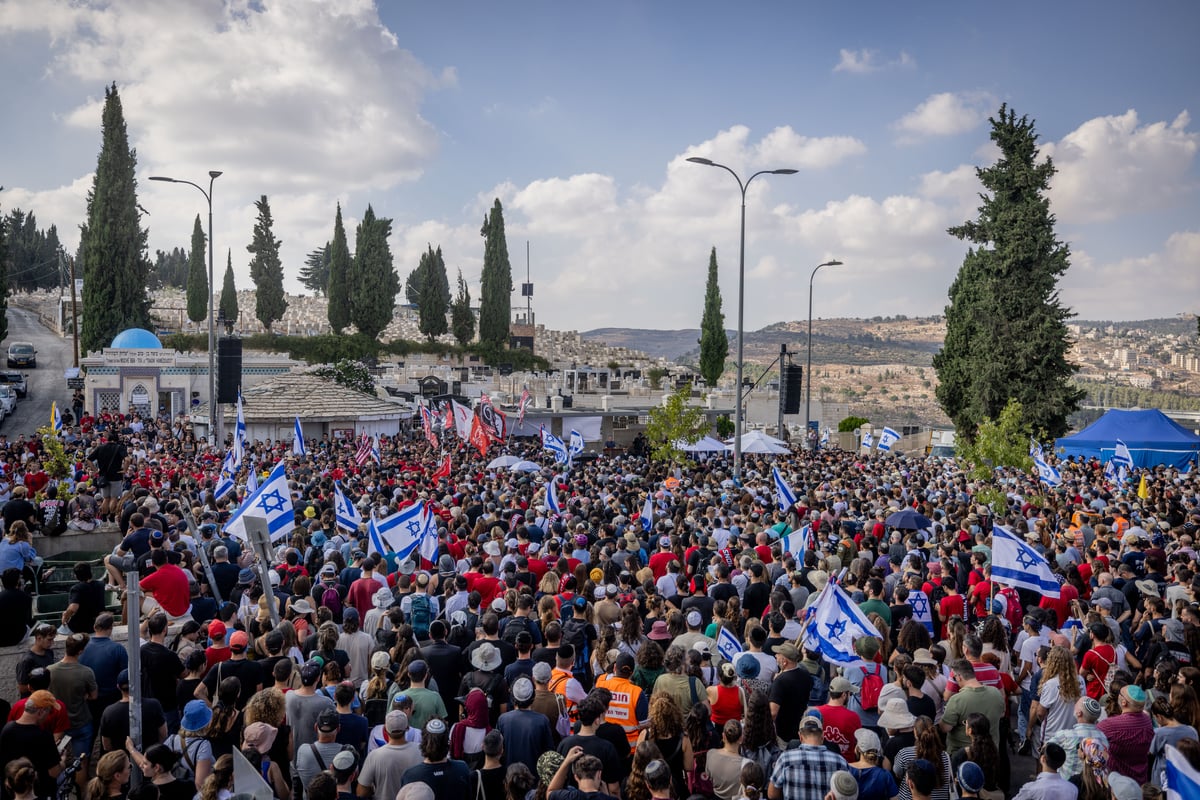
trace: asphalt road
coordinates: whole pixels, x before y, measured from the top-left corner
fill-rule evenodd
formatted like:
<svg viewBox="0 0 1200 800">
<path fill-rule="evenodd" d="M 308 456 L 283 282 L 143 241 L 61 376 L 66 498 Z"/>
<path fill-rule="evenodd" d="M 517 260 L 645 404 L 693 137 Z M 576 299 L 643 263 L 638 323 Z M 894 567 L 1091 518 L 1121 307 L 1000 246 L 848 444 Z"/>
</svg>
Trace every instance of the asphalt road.
<svg viewBox="0 0 1200 800">
<path fill-rule="evenodd" d="M 73 365 L 73 349 L 71 339 L 61 337 L 41 324 L 37 316 L 29 311 L 10 304 L 7 311 L 8 335 L 0 345 L 6 353 L 9 344 L 15 341 L 31 341 L 37 351 L 37 368 L 18 370 L 27 375 L 29 389 L 27 398 L 18 400 L 16 411 L 0 423 L 0 432 L 6 434 L 11 442 L 19 434 L 33 435 L 37 427 L 48 425 L 51 401 L 57 401 L 60 409 L 70 407 L 71 391 L 67 389 L 64 374 L 65 369 Z M 0 366 L 5 366 L 7 362 L 0 362 Z"/>
</svg>

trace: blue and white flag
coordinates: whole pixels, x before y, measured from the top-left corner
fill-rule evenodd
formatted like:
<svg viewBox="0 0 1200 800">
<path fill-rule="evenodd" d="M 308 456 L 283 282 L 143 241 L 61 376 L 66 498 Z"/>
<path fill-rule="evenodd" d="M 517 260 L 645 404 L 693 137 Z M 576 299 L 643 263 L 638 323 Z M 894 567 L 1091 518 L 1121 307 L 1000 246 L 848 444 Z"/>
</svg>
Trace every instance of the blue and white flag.
<svg viewBox="0 0 1200 800">
<path fill-rule="evenodd" d="M 824 446 L 829 444 L 831 435 L 831 428 L 826 428 L 822 433 L 820 440 L 820 444 Z"/>
<path fill-rule="evenodd" d="M 1116 483 L 1118 480 L 1118 474 L 1116 466 L 1112 460 L 1109 460 L 1105 465 L 1104 471 L 1103 473 L 1104 479 L 1110 483 Z"/>
<path fill-rule="evenodd" d="M 371 458 L 379 465 L 381 465 L 381 450 L 380 435 L 376 434 L 371 441 Z"/>
<path fill-rule="evenodd" d="M 907 601 L 912 610 L 912 618 L 917 622 L 923 625 L 932 636 L 934 629 L 930 604 L 930 600 L 924 591 L 920 590 L 911 590 Z"/>
<path fill-rule="evenodd" d="M 811 526 L 807 525 L 781 538 L 781 544 L 784 552 L 793 556 L 799 564 L 803 562 L 804 555 L 811 543 Z"/>
<path fill-rule="evenodd" d="M 1060 597 L 1060 584 L 1055 577 L 1047 560 L 1031 546 L 1024 542 L 1010 530 L 994 523 L 992 537 L 992 577 L 996 582 L 1009 586 L 1028 589 L 1048 597 Z"/>
<path fill-rule="evenodd" d="M 1040 457 L 1044 459 L 1044 452 L 1041 443 L 1031 437 L 1030 442 L 1030 448 L 1029 453 L 1030 457 L 1036 459 Z"/>
<path fill-rule="evenodd" d="M 639 516 L 639 520 L 644 531 L 648 533 L 652 530 L 653 526 L 654 506 L 652 494 L 648 493 L 642 510 Z"/>
<path fill-rule="evenodd" d="M 1176 747 L 1168 744 L 1165 749 L 1165 778 L 1166 796 L 1168 800 L 1193 800 L 1200 797 L 1200 773 Z M 1158 785 L 1160 776 L 1151 775 L 1151 783 Z"/>
<path fill-rule="evenodd" d="M 568 455 L 571 460 L 583 452 L 585 445 L 584 439 L 578 431 L 574 429 L 570 431 L 569 438 Z"/>
<path fill-rule="evenodd" d="M 61 436 L 63 431 L 63 421 L 61 413 L 58 411 L 56 401 L 52 401 L 50 416 L 50 427 L 55 436 Z"/>
<path fill-rule="evenodd" d="M 361 515 L 357 508 L 349 501 L 342 491 L 339 482 L 334 483 L 334 498 L 335 520 L 337 525 L 352 532 L 357 532 L 362 521 Z"/>
<path fill-rule="evenodd" d="M 234 464 L 234 473 L 241 469 L 246 447 L 246 425 L 244 417 L 242 394 L 239 389 L 236 407 L 236 421 L 232 446 L 235 455 Z"/>
<path fill-rule="evenodd" d="M 430 523 L 423 500 L 380 520 L 372 519 L 369 524 L 370 537 L 376 546 L 386 548 L 385 552 L 394 552 L 400 560 L 410 555 L 420 545 L 427 534 L 427 529 Z"/>
<path fill-rule="evenodd" d="M 556 462 L 563 463 L 567 462 L 570 457 L 567 447 L 561 439 L 548 431 L 543 427 L 541 431 L 542 444 L 544 449 L 551 451 L 554 455 Z"/>
<path fill-rule="evenodd" d="M 810 609 L 804 632 L 804 648 L 819 652 L 829 661 L 841 664 L 851 664 L 861 662 L 863 658 L 854 650 L 854 640 L 864 637 L 879 637 L 879 632 L 862 611 L 837 584 L 831 581 L 822 591 Z"/>
<path fill-rule="evenodd" d="M 717 649 L 720 656 L 726 661 L 732 662 L 735 657 L 743 651 L 742 644 L 731 630 L 723 625 L 721 625 L 718 630 L 716 639 L 717 641 Z"/>
<path fill-rule="evenodd" d="M 558 476 L 554 475 L 547 486 L 546 493 L 546 503 L 547 513 L 555 515 L 562 515 L 561 507 L 557 495 L 557 490 Z"/>
<path fill-rule="evenodd" d="M 251 467 L 248 471 L 246 483 L 246 490 L 248 494 L 257 490 L 259 484 L 257 472 L 255 468 Z"/>
<path fill-rule="evenodd" d="M 869 450 L 872 449 L 874 442 L 873 434 L 869 432 L 863 435 L 861 442 L 861 447 Z"/>
<path fill-rule="evenodd" d="M 1117 483 L 1122 484 L 1126 483 L 1128 478 L 1128 467 L 1122 463 L 1117 470 Z"/>
<path fill-rule="evenodd" d="M 772 474 L 775 490 L 778 505 L 782 511 L 786 512 L 796 504 L 797 498 L 777 467 L 772 467 Z"/>
<path fill-rule="evenodd" d="M 1195 462 L 1189 461 L 1185 470 L 1180 475 L 1189 475 L 1191 474 L 1194 463 Z"/>
<path fill-rule="evenodd" d="M 426 506 L 424 514 L 425 518 L 425 525 L 423 535 L 418 547 L 418 551 L 422 558 L 428 561 L 433 562 L 437 560 L 440 542 L 438 524 L 438 519 L 430 507 Z"/>
<path fill-rule="evenodd" d="M 1117 440 L 1114 450 L 1114 454 L 1112 460 L 1119 466 L 1123 465 L 1127 467 L 1132 467 L 1133 463 L 1131 454 L 1125 443 L 1121 440 Z"/>
<path fill-rule="evenodd" d="M 224 525 L 224 531 L 244 541 L 248 541 L 248 533 L 245 527 L 245 517 L 255 517 L 265 520 L 272 542 L 285 537 L 292 531 L 295 521 L 293 505 L 286 475 L 284 462 L 280 461 L 276 465 L 265 482 L 247 497 Z"/>
<path fill-rule="evenodd" d="M 303 432 L 300 420 L 296 415 L 294 426 L 292 450 L 293 454 L 299 457 L 307 456 Z"/>
<path fill-rule="evenodd" d="M 217 483 L 214 489 L 214 495 L 215 499 L 220 500 L 229 494 L 236 486 L 234 476 L 237 470 L 234 464 L 235 453 L 232 449 L 227 451 L 223 461 L 222 466 Z"/>
<path fill-rule="evenodd" d="M 1057 487 L 1061 484 L 1061 475 L 1058 469 L 1050 465 L 1040 456 L 1034 457 L 1034 464 L 1038 474 L 1038 478 L 1052 488 Z"/>
<path fill-rule="evenodd" d="M 892 445 L 899 440 L 900 436 L 897 432 L 889 427 L 885 427 L 882 432 L 877 447 L 878 450 L 890 452 Z"/>
</svg>

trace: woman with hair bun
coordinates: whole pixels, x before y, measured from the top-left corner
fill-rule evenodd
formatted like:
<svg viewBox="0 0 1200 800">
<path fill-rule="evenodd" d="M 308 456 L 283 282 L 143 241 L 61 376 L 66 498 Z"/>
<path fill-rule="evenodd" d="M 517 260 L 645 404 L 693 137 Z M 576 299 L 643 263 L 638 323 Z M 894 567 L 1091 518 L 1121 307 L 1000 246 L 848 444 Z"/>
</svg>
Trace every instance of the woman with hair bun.
<svg viewBox="0 0 1200 800">
<path fill-rule="evenodd" d="M 36 794 L 37 772 L 29 758 L 22 757 L 10 762 L 6 765 L 4 778 L 6 791 L 14 800 L 35 800 Z"/>
<path fill-rule="evenodd" d="M 134 749 L 132 739 L 126 739 L 126 751 L 144 776 L 144 782 L 147 780 L 158 788 L 159 800 L 191 800 L 197 792 L 192 782 L 178 780 L 172 772 L 180 756 L 163 744 L 156 744 L 147 749 L 144 755 L 140 754 Z"/>
</svg>

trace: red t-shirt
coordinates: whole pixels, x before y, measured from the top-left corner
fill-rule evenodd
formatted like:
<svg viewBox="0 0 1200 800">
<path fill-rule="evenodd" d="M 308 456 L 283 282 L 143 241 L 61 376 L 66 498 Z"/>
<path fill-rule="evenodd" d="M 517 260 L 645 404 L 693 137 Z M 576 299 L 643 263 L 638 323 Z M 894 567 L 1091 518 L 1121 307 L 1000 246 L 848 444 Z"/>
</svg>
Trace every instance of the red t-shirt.
<svg viewBox="0 0 1200 800">
<path fill-rule="evenodd" d="M 228 646 L 220 647 L 209 646 L 205 651 L 206 659 L 206 671 L 221 662 L 230 660 L 232 655 L 231 649 Z"/>
<path fill-rule="evenodd" d="M 941 638 L 948 639 L 947 623 L 952 616 L 958 615 L 965 622 L 969 621 L 967 612 L 965 595 L 956 594 L 943 597 L 939 603 L 938 610 L 938 616 L 941 621 Z"/>
<path fill-rule="evenodd" d="M 140 581 L 140 588 L 148 594 L 152 594 L 160 606 L 171 616 L 181 616 L 187 612 L 190 606 L 190 590 L 188 578 L 179 565 L 167 564 L 158 568 L 152 573 Z"/>
<path fill-rule="evenodd" d="M 675 553 L 668 551 L 659 551 L 650 556 L 648 564 L 653 574 L 656 581 L 667 573 L 667 569 L 670 562 L 676 559 Z"/>
<path fill-rule="evenodd" d="M 1056 598 L 1043 596 L 1039 603 L 1039 607 L 1043 609 L 1052 609 L 1056 612 L 1057 622 L 1056 628 L 1061 628 L 1070 615 L 1071 602 L 1077 600 L 1079 596 L 1078 590 L 1070 583 L 1060 586 L 1060 596 Z"/>
<path fill-rule="evenodd" d="M 824 738 L 827 743 L 835 743 L 838 747 L 843 758 L 850 758 L 854 755 L 856 744 L 855 731 L 861 727 L 861 720 L 858 713 L 843 706 L 824 705 L 819 707 L 824 726 Z"/>
<path fill-rule="evenodd" d="M 1094 677 L 1087 678 L 1086 685 L 1086 693 L 1088 697 L 1099 700 L 1104 694 L 1104 682 L 1109 669 L 1116 669 L 1116 650 L 1112 644 L 1100 644 L 1095 646 L 1085 654 L 1080 669 L 1080 673 L 1086 673 L 1090 670 Z"/>
<path fill-rule="evenodd" d="M 70 720 L 64 703 L 60 700 L 56 700 L 56 705 L 46 719 L 39 727 L 46 731 L 56 735 L 66 732 L 70 726 Z M 8 722 L 17 721 L 23 714 L 28 698 L 22 698 L 14 704 L 8 717 Z"/>
</svg>

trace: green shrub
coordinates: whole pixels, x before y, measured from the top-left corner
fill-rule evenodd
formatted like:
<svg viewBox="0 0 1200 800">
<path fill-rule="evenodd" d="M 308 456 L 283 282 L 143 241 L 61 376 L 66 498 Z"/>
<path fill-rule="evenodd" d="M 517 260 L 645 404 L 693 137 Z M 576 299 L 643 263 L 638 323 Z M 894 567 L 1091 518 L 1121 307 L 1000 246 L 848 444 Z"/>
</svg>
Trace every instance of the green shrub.
<svg viewBox="0 0 1200 800">
<path fill-rule="evenodd" d="M 849 416 L 841 421 L 838 426 L 838 431 L 843 433 L 848 432 L 852 432 L 861 427 L 869 423 L 868 419 L 856 416 Z"/>
</svg>

